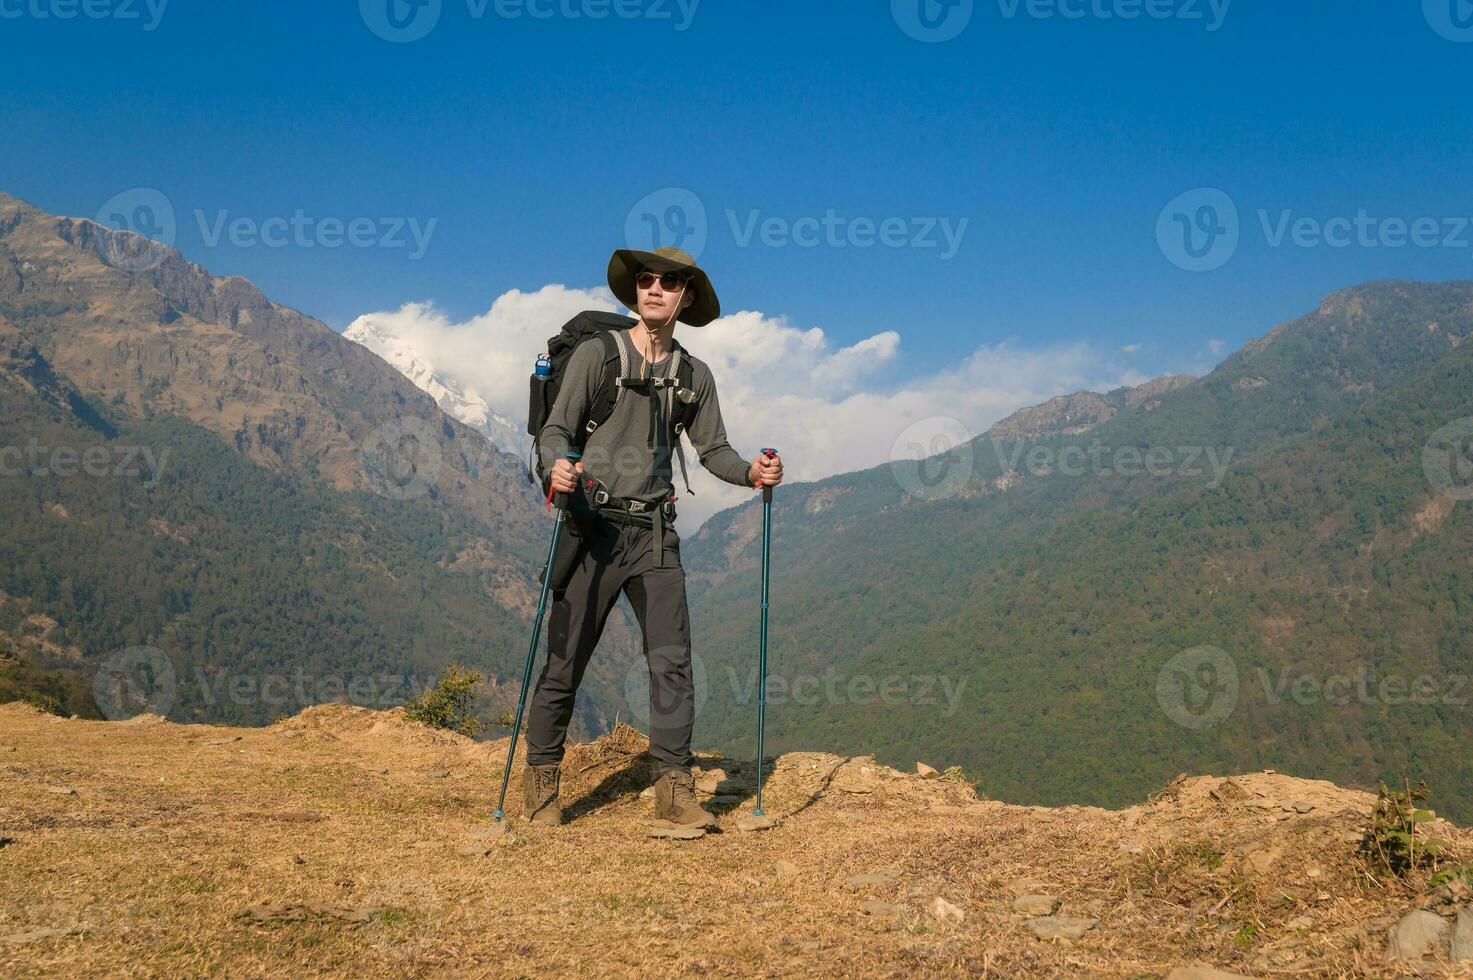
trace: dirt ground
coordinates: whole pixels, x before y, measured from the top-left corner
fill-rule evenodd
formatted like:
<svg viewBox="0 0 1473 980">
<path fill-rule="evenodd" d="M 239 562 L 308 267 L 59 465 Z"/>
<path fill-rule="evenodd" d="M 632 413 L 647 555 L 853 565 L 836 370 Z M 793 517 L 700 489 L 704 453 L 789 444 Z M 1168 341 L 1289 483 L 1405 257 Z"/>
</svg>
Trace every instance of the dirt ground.
<svg viewBox="0 0 1473 980">
<path fill-rule="evenodd" d="M 124 723 L 65 720 L 14 703 L 0 707 L 0 975 L 560 975 L 1165 976 L 1174 968 L 1203 963 L 1251 976 L 1406 976 L 1411 968 L 1386 963 L 1386 930 L 1408 911 L 1440 900 L 1425 880 L 1382 880 L 1368 874 L 1354 843 L 1369 821 L 1374 796 L 1274 773 L 1181 778 L 1147 802 L 1123 811 L 1016 806 L 981 799 L 967 782 L 900 773 L 864 759 L 803 752 L 781 756 L 764 787 L 763 804 L 782 824 L 762 833 L 735 829 L 753 807 L 753 763 L 702 756 L 699 784 L 722 828 L 696 841 L 650 838 L 653 805 L 642 736 L 628 727 L 567 753 L 562 796 L 570 822 L 552 829 L 515 820 L 508 835 L 485 836 L 508 742 L 477 743 L 408 722 L 399 714 L 330 704 L 260 730 L 178 725 L 147 717 Z M 1441 822 L 1431 828 L 1464 855 L 1473 854 L 1473 835 Z M 1420 967 L 1428 975 L 1461 975 L 1444 959 Z M 517 770 L 507 812 L 520 813 Z"/>
</svg>

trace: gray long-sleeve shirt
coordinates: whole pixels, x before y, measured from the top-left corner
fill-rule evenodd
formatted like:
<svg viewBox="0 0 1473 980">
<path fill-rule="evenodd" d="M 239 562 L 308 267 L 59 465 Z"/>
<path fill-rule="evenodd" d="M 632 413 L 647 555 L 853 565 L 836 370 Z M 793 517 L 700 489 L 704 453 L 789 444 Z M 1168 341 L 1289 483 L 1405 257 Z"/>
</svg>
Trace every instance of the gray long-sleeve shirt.
<svg viewBox="0 0 1473 980">
<path fill-rule="evenodd" d="M 663 500 L 673 492 L 672 453 L 663 403 L 655 395 L 627 389 L 619 399 L 610 418 L 590 435 L 582 456 L 585 475 L 600 480 L 613 495 L 652 502 Z M 672 352 L 656 365 L 648 364 L 635 346 L 627 329 L 616 333 L 626 352 L 630 377 L 639 377 L 642 368 L 649 376 L 666 377 L 674 359 L 673 348 L 692 361 L 692 383 L 696 397 L 686 430 L 702 465 L 724 482 L 750 487 L 747 477 L 751 465 L 728 443 L 713 376 L 708 366 L 672 339 Z M 604 346 L 595 338 L 579 344 L 570 357 L 558 395 L 538 442 L 544 471 L 550 473 L 553 463 L 573 445 L 598 389 L 604 367 Z"/>
</svg>

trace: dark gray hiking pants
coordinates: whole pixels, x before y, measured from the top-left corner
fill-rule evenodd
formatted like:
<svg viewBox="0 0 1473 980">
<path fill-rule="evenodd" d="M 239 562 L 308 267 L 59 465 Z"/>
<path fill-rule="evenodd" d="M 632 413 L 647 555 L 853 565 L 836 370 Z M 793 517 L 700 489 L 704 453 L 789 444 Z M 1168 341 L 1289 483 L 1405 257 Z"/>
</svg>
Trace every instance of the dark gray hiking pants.
<svg viewBox="0 0 1473 980">
<path fill-rule="evenodd" d="M 621 591 L 628 597 L 642 630 L 650 680 L 650 752 L 659 775 L 670 770 L 691 770 L 691 740 L 694 715 L 694 692 L 689 619 L 679 537 L 671 526 L 664 530 L 663 567 L 655 567 L 652 529 L 600 520 L 594 522 L 566 587 L 554 593 L 548 628 L 548 655 L 532 696 L 526 734 L 527 762 L 535 766 L 561 763 L 578 687 L 610 613 Z"/>
</svg>

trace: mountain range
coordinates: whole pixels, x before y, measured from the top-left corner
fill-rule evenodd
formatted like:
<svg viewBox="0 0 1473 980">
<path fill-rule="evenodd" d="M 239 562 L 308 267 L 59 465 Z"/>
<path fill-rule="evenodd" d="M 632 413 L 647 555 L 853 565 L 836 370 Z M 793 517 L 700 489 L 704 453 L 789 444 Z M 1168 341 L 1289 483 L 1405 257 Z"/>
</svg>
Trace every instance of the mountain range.
<svg viewBox="0 0 1473 980">
<path fill-rule="evenodd" d="M 1445 809 L 1466 815 L 1473 774 L 1469 676 L 1473 673 L 1470 485 L 1473 481 L 1473 283 L 1378 282 L 1332 294 L 1317 309 L 1250 342 L 1201 379 L 1164 379 L 1143 395 L 1078 396 L 1028 411 L 943 454 L 779 489 L 775 492 L 769 651 L 778 688 L 767 696 L 768 744 L 783 748 L 869 745 L 889 764 L 960 764 L 1002 799 L 1114 804 L 1193 767 L 1269 768 L 1360 785 L 1425 775 Z M 707 688 L 703 718 L 708 737 L 733 750 L 753 739 L 760 510 L 749 504 L 708 521 L 686 550 Z"/>
<path fill-rule="evenodd" d="M 449 374 L 409 338 L 396 333 L 386 324 L 367 315 L 356 319 L 342 332 L 344 337 L 362 345 L 380 357 L 432 398 L 445 413 L 479 432 L 504 452 L 525 459 L 530 451 L 532 440 L 526 432 L 526 420 L 512 420 L 493 411 L 485 399 Z"/>
<path fill-rule="evenodd" d="M 1022 411 L 943 453 L 779 488 L 774 496 L 768 740 L 775 750 L 870 751 L 887 764 L 958 764 L 994 798 L 1121 805 L 1183 771 L 1272 768 L 1356 785 L 1425 774 L 1441 807 L 1466 816 L 1473 777 L 1469 640 L 1473 394 L 1473 283 L 1376 282 L 1332 294 L 1316 309 L 1253 340 L 1204 377 L 1167 376 L 1136 388 L 1064 396 Z M 261 724 L 326 699 L 388 707 L 457 660 L 488 674 L 490 715 L 514 701 L 550 520 L 501 433 L 518 430 L 391 335 L 360 321 L 350 338 L 271 300 L 243 278 L 214 276 L 171 249 L 85 220 L 55 217 L 0 194 L 0 649 L 24 657 L 24 671 L 0 662 L 0 692 L 29 681 L 57 704 L 76 696 L 76 680 L 147 666 L 168 700 L 136 704 L 179 720 Z M 698 745 L 752 753 L 761 509 L 755 501 L 718 514 L 684 542 L 697 659 Z M 579 700 L 578 737 L 645 716 L 639 636 L 622 600 Z"/>
</svg>

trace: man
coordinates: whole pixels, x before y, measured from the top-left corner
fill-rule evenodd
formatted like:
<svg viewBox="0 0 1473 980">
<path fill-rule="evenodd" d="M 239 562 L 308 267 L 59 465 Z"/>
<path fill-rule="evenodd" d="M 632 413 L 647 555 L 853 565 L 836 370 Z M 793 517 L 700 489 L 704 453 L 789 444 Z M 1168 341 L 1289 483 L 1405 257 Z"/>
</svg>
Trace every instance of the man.
<svg viewBox="0 0 1473 980">
<path fill-rule="evenodd" d="M 605 367 L 604 346 L 596 339 L 581 343 L 569 359 L 556 400 L 538 442 L 550 492 L 569 494 L 588 519 L 567 525 L 577 536 L 571 573 L 562 589 L 554 583 L 547 661 L 537 681 L 528 717 L 523 816 L 537 823 L 560 824 L 559 767 L 579 685 L 608 616 L 621 591 L 628 597 L 642 630 L 651 688 L 650 754 L 656 763 L 655 816 L 684 826 L 711 826 L 715 817 L 697 804 L 691 771 L 694 700 L 690 630 L 679 537 L 666 523 L 673 520 L 672 442 L 680 437 L 669 424 L 676 397 L 688 403 L 686 430 L 704 466 L 723 481 L 743 486 L 776 486 L 782 479 L 782 462 L 775 456 L 748 463 L 728 443 L 712 372 L 673 338 L 677 321 L 700 328 L 720 315 L 719 301 L 708 276 L 680 249 L 662 248 L 655 251 L 615 250 L 608 266 L 609 289 L 639 318 L 633 327 L 618 332 L 623 389 L 611 416 L 588 435 L 577 464 L 563 457 L 582 434 Z M 672 387 L 680 357 L 690 359 L 693 393 Z"/>
</svg>

